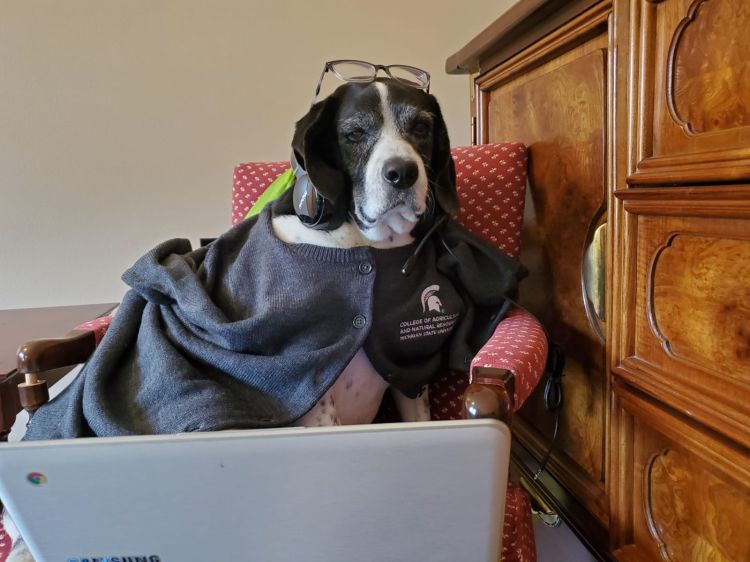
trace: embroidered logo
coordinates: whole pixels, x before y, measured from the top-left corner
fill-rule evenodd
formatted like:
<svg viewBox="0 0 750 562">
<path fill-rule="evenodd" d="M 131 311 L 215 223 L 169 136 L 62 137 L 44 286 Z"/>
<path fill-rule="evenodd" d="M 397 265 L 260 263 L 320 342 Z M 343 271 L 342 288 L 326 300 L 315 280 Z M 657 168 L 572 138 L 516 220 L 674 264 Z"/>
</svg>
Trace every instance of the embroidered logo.
<svg viewBox="0 0 750 562">
<path fill-rule="evenodd" d="M 460 313 L 447 312 L 439 296 L 440 286 L 436 284 L 427 287 L 421 292 L 420 301 L 423 317 L 402 321 L 399 326 L 400 330 L 400 340 L 402 341 L 451 333 Z"/>
<path fill-rule="evenodd" d="M 424 289 L 421 295 L 421 301 L 424 315 L 432 312 L 443 313 L 444 311 L 442 303 L 437 293 L 441 290 L 439 285 L 431 285 Z"/>
</svg>

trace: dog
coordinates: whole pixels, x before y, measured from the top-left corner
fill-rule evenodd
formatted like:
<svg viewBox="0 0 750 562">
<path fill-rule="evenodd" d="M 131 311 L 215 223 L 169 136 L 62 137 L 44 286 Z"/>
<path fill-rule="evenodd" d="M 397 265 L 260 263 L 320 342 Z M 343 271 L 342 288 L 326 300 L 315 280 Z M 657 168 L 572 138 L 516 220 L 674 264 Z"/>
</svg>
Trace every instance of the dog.
<svg viewBox="0 0 750 562">
<path fill-rule="evenodd" d="M 302 156 L 308 169 L 324 166 L 337 172 L 326 171 L 326 181 L 320 184 L 330 198 L 340 198 L 335 189 L 347 191 L 346 218 L 333 228 L 318 230 L 309 228 L 292 213 L 274 217 L 273 226 L 276 236 L 290 244 L 302 243 L 339 248 L 366 246 L 382 249 L 393 249 L 414 243 L 419 225 L 429 221 L 438 201 L 452 211 L 458 208 L 447 130 L 438 103 L 432 95 L 390 79 L 380 79 L 368 84 L 344 84 L 330 97 L 316 105 L 297 124 L 293 145 L 295 152 Z M 328 392 L 297 424 L 307 426 L 370 423 L 374 420 L 389 384 L 374 367 L 364 351 L 360 349 Z M 428 421 L 430 417 L 428 392 L 425 387 L 418 397 L 413 399 L 392 387 L 393 398 L 403 421 Z"/>
<path fill-rule="evenodd" d="M 315 104 L 305 116 L 297 122 L 292 145 L 296 156 L 322 196 L 339 204 L 338 212 L 324 228 L 313 228 L 303 223 L 295 212 L 292 193 L 288 192 L 277 204 L 278 211 L 271 222 L 275 235 L 286 244 L 306 244 L 334 248 L 370 247 L 385 250 L 411 245 L 432 226 L 439 213 L 450 214 L 458 209 L 454 170 L 447 130 L 437 100 L 430 94 L 392 79 L 382 78 L 369 83 L 345 83 L 327 98 Z M 317 426 L 370 423 L 374 420 L 390 384 L 376 369 L 363 349 L 359 349 L 335 383 L 312 409 L 294 424 L 301 426 Z M 416 398 L 409 398 L 394 387 L 391 391 L 402 421 L 426 421 L 430 419 L 429 396 L 426 386 Z M 14 546 L 7 562 L 34 562 L 11 519 L 5 516 L 5 525 Z M 440 311 L 441 304 L 435 293 L 435 286 L 429 286 L 422 295 L 425 309 Z"/>
</svg>

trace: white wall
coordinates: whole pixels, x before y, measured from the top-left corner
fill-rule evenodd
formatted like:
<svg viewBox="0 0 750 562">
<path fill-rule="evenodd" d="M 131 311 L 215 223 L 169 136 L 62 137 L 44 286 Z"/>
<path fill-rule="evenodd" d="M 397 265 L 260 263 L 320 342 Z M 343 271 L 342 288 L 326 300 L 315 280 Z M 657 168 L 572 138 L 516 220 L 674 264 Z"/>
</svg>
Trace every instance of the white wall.
<svg viewBox="0 0 750 562">
<path fill-rule="evenodd" d="M 140 255 L 161 240 L 178 236 L 193 239 L 217 235 L 228 227 L 232 167 L 239 161 L 287 158 L 293 123 L 305 112 L 324 61 L 335 58 L 358 58 L 380 63 L 405 63 L 428 69 L 433 75 L 432 92 L 441 100 L 454 145 L 468 143 L 468 78 L 444 75 L 444 60 L 510 6 L 514 0 L 308 0 L 277 0 L 273 2 L 229 0 L 0 0 L 0 309 L 119 300 L 126 289 L 118 277 Z"/>
</svg>

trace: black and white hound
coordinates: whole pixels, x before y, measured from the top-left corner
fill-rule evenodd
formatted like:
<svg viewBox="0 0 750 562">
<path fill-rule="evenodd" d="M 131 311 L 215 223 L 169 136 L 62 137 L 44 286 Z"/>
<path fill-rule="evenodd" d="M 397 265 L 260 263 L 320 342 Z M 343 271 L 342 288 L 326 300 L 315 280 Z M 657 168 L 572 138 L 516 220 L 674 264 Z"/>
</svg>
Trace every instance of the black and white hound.
<svg viewBox="0 0 750 562">
<path fill-rule="evenodd" d="M 273 219 L 275 234 L 287 243 L 302 243 L 339 248 L 366 246 L 384 249 L 400 247 L 413 243 L 418 225 L 424 230 L 434 218 L 435 205 L 451 212 L 458 208 L 454 173 L 446 127 L 438 104 L 434 97 L 420 90 L 389 79 L 382 79 L 368 84 L 344 84 L 330 97 L 317 104 L 298 122 L 293 145 L 303 158 L 307 169 L 312 174 L 323 167 L 319 189 L 328 197 L 339 200 L 343 196 L 335 190 L 345 191 L 346 211 L 343 221 L 329 229 L 313 230 L 301 222 L 293 212 Z M 375 369 L 361 348 L 334 385 L 311 411 L 298 421 L 299 426 L 371 423 L 375 417 L 389 384 Z M 426 421 L 430 419 L 427 389 L 417 399 L 410 399 L 393 387 L 393 396 L 403 421 Z"/>
</svg>

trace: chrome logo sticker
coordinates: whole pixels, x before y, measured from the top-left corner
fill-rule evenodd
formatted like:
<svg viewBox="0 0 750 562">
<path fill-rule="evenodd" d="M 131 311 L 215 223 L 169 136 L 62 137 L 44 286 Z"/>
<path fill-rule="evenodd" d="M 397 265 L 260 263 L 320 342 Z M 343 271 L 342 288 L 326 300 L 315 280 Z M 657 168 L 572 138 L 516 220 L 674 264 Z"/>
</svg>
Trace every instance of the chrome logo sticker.
<svg viewBox="0 0 750 562">
<path fill-rule="evenodd" d="M 27 479 L 32 485 L 37 486 L 43 486 L 47 483 L 47 479 L 45 475 L 41 473 L 37 472 L 32 472 L 27 475 Z"/>
</svg>

